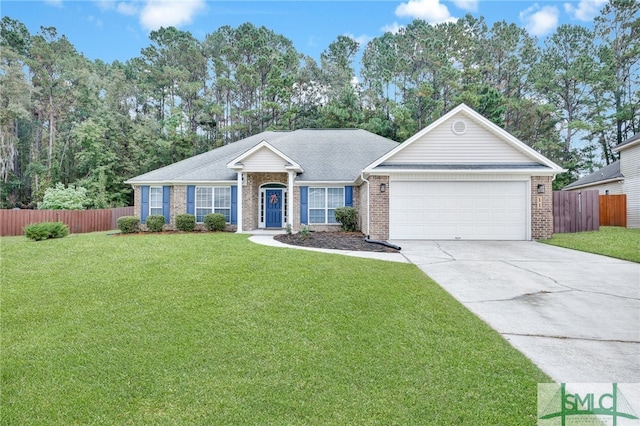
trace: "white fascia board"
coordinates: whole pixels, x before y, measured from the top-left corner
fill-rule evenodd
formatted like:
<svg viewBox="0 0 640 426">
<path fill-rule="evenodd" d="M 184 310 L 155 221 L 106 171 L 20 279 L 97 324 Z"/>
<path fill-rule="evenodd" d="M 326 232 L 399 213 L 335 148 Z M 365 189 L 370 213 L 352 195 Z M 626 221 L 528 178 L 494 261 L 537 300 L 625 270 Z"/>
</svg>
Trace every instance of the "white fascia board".
<svg viewBox="0 0 640 426">
<path fill-rule="evenodd" d="M 299 164 L 277 149 L 265 140 L 256 145 L 239 156 L 230 161 L 227 165 L 228 168 L 238 171 L 242 170 L 243 167 L 241 163 L 246 158 L 250 156 L 262 148 L 266 148 L 270 150 L 275 154 L 282 158 L 288 166 L 284 166 L 289 170 L 294 170 L 302 172 L 302 168 Z"/>
<path fill-rule="evenodd" d="M 397 174 L 417 173 L 424 174 L 475 174 L 479 175 L 486 174 L 506 174 L 515 175 L 538 176 L 554 176 L 557 174 L 566 170 L 562 169 L 558 170 L 542 169 L 431 169 L 427 170 L 423 169 L 404 169 L 400 170 L 396 169 L 387 169 L 379 168 L 373 171 L 367 172 L 367 176 L 389 176 Z"/>
<path fill-rule="evenodd" d="M 128 183 L 133 185 L 134 187 L 146 185 L 153 186 L 153 185 L 158 186 L 166 185 L 170 186 L 187 185 L 203 186 L 224 185 L 229 185 L 234 186 L 237 182 L 237 180 L 211 181 L 181 181 L 173 180 L 171 181 L 140 181 L 132 182 L 126 181 L 123 183 Z"/>
<path fill-rule="evenodd" d="M 612 151 L 617 152 L 622 151 L 626 149 L 637 145 L 640 144 L 640 138 L 632 142 L 621 146 L 614 147 L 613 146 Z"/>
<path fill-rule="evenodd" d="M 297 186 L 320 186 L 331 187 L 352 186 L 357 186 L 354 181 L 296 181 L 294 185 Z"/>
<path fill-rule="evenodd" d="M 609 183 L 614 183 L 618 182 L 622 183 L 624 181 L 624 177 L 620 177 L 616 178 L 612 178 L 610 179 L 593 182 L 570 187 L 571 188 L 566 188 L 566 187 L 561 190 L 566 191 L 572 191 L 578 189 L 583 189 L 588 188 L 593 186 L 597 186 Z"/>
</svg>

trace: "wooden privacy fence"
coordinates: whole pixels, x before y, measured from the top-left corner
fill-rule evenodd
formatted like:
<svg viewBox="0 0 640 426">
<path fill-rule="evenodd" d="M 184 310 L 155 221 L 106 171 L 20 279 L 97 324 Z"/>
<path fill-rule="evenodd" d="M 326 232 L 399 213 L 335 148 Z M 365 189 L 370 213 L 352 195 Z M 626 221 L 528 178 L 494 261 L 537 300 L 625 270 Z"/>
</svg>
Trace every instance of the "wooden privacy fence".
<svg viewBox="0 0 640 426">
<path fill-rule="evenodd" d="M 627 223 L 626 200 L 626 194 L 618 194 L 616 195 L 600 195 L 599 202 L 600 226 L 615 226 L 626 227 Z"/>
<path fill-rule="evenodd" d="M 553 191 L 553 200 L 554 233 L 566 233 L 599 230 L 600 221 L 599 216 L 599 192 L 596 190 L 587 190 L 583 191 Z"/>
<path fill-rule="evenodd" d="M 23 234 L 23 228 L 27 225 L 34 223 L 45 222 L 62 222 L 68 225 L 71 233 L 82 233 L 102 231 L 117 229 L 117 219 L 122 216 L 133 215 L 134 211 L 134 207 L 122 207 L 120 208 L 89 210 L 0 210 L 0 236 L 14 236 Z"/>
</svg>

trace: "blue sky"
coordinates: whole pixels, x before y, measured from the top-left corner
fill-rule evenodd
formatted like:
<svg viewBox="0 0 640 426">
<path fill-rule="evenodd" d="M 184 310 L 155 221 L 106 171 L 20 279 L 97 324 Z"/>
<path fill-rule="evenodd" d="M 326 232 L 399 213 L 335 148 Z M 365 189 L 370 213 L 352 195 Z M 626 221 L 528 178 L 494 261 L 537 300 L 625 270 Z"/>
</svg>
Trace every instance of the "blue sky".
<svg viewBox="0 0 640 426">
<path fill-rule="evenodd" d="M 237 26 L 245 22 L 250 22 L 257 26 L 264 26 L 292 40 L 297 50 L 318 59 L 321 52 L 340 35 L 348 35 L 363 43 L 388 31 L 394 31 L 418 18 L 434 23 L 456 19 L 470 13 L 477 17 L 484 16 L 489 25 L 496 21 L 503 20 L 526 28 L 529 33 L 543 39 L 559 25 L 566 23 L 591 26 L 594 18 L 608 0 L 566 0 L 550 1 L 506 0 L 417 0 L 395 1 L 388 0 L 366 1 L 281 1 L 147 0 L 2 0 L 0 14 L 23 22 L 32 34 L 39 31 L 40 26 L 56 26 L 59 35 L 65 34 L 79 52 L 91 59 L 100 59 L 107 62 L 115 60 L 125 61 L 140 55 L 140 50 L 150 44 L 148 36 L 151 31 L 162 26 L 173 26 L 191 33 L 199 39 L 225 25 Z"/>
</svg>

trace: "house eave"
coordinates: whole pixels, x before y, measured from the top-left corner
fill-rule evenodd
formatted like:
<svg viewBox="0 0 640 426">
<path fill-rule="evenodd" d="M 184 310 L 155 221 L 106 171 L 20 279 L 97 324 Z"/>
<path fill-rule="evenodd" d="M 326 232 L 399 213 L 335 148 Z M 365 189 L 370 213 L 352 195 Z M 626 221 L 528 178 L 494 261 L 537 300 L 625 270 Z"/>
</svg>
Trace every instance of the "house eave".
<svg viewBox="0 0 640 426">
<path fill-rule="evenodd" d="M 588 188 L 593 186 L 597 186 L 610 183 L 623 183 L 624 179 L 624 177 L 616 177 L 618 178 L 613 178 L 579 185 L 568 187 L 566 187 L 561 190 L 566 191 L 567 191 L 579 189 L 583 189 Z"/>
<path fill-rule="evenodd" d="M 489 168 L 485 169 L 467 169 L 461 168 L 451 169 L 447 168 L 437 169 L 408 168 L 404 169 L 378 167 L 372 170 L 365 170 L 365 174 L 372 176 L 382 176 L 398 174 L 425 173 L 450 174 L 452 175 L 461 173 L 478 175 L 487 174 L 523 175 L 524 176 L 553 176 L 567 171 L 564 169 L 541 169 L 537 168 L 525 169 L 520 168 L 516 169 L 505 169 L 507 168 L 493 169 Z"/>
<path fill-rule="evenodd" d="M 203 181 L 194 181 L 167 180 L 163 181 L 125 181 L 124 183 L 132 185 L 134 188 L 138 186 L 162 186 L 166 185 L 170 186 L 189 185 L 201 186 L 224 185 L 234 185 L 238 182 L 235 180 L 225 180 Z"/>
</svg>

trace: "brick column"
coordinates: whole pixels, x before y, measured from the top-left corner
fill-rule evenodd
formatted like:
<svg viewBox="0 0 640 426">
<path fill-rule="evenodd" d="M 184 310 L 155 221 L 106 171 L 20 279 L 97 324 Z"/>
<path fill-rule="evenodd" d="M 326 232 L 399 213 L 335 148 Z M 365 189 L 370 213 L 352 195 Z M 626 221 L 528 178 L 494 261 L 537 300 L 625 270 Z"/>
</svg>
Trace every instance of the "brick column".
<svg viewBox="0 0 640 426">
<path fill-rule="evenodd" d="M 368 179 L 370 183 L 369 190 L 369 212 L 370 238 L 377 240 L 389 240 L 389 196 L 390 188 L 388 176 L 372 176 Z M 383 182 L 386 186 L 386 192 L 380 192 L 380 186 Z"/>
<path fill-rule="evenodd" d="M 532 176 L 531 181 L 531 235 L 532 239 L 545 239 L 550 238 L 553 234 L 553 199 L 552 176 Z M 544 193 L 538 193 L 538 185 L 544 185 Z"/>
</svg>

